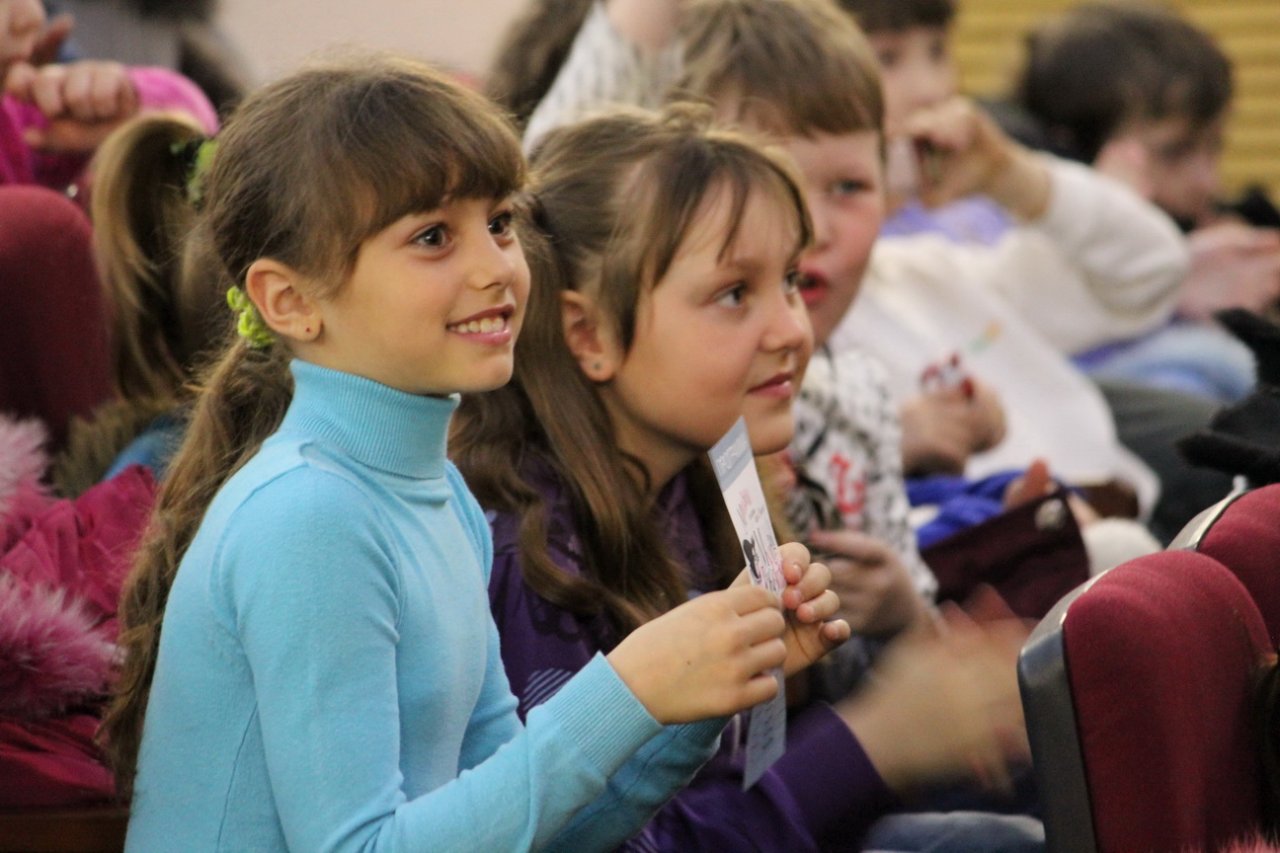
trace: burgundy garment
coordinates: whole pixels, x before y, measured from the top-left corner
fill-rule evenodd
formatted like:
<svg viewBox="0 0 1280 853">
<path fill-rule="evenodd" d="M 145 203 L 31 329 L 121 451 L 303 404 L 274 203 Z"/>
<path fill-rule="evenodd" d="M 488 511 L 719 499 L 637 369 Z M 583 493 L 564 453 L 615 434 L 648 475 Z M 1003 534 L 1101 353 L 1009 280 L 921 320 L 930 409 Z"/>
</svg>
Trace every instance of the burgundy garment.
<svg viewBox="0 0 1280 853">
<path fill-rule="evenodd" d="M 37 186 L 0 186 L 0 323 L 0 412 L 11 416 L 40 418 L 50 431 L 52 453 L 65 444 L 69 421 L 75 415 L 85 415 L 112 396 L 106 303 L 94 267 L 89 220 L 66 196 Z"/>
<path fill-rule="evenodd" d="M 1106 573 L 1072 603 L 1062 621 L 1067 670 L 1099 851 L 1215 849 L 1257 828 L 1261 814 L 1261 771 L 1251 714 L 1257 670 L 1272 650 L 1264 624 L 1247 591 L 1229 571 L 1204 554 L 1169 550 L 1133 560 Z"/>
<path fill-rule="evenodd" d="M 922 556 L 939 581 L 938 599 L 963 601 L 981 585 L 993 586 L 1017 616 L 1035 619 L 1043 617 L 1063 596 L 1089 578 L 1088 555 L 1077 523 L 1066 502 L 1066 492 L 1061 489 L 1051 494 L 1007 510 L 949 536 L 921 550 Z"/>
<path fill-rule="evenodd" d="M 111 800 L 114 783 L 93 738 L 99 721 L 94 703 L 100 698 L 84 692 L 108 683 L 110 657 L 98 663 L 98 671 L 85 673 L 85 660 L 74 671 L 86 679 L 79 687 L 63 673 L 50 670 L 75 664 L 61 659 L 70 652 L 62 647 L 42 658 L 25 661 L 34 671 L 18 665 L 10 649 L 0 649 L 0 684 L 6 689 L 0 707 L 10 712 L 0 715 L 0 809 L 75 806 Z M 115 642 L 117 604 L 121 586 L 149 516 L 155 494 L 155 483 L 146 469 L 135 465 L 89 490 L 74 501 L 51 500 L 30 518 L 3 518 L 11 529 L 23 531 L 0 558 L 0 576 L 6 583 L 0 592 L 58 589 L 76 597 L 92 624 L 91 633 L 105 642 Z M 21 637 L 23 631 L 6 624 L 0 636 Z M 20 695 L 25 713 L 16 713 Z M 57 712 L 71 704 L 71 711 Z"/>
<path fill-rule="evenodd" d="M 0 809 L 54 808 L 94 804 L 108 802 L 115 796 L 113 779 L 94 740 L 99 721 L 97 715 L 75 714 L 44 721 L 21 721 L 0 718 Z"/>
<path fill-rule="evenodd" d="M 1253 597 L 1267 626 L 1273 645 L 1280 645 L 1280 484 L 1272 484 L 1252 491 L 1234 500 L 1203 536 L 1196 546 L 1196 550 L 1214 558 L 1235 574 Z"/>
<path fill-rule="evenodd" d="M 16 526 L 26 527 L 21 536 L 0 557 L 0 573 L 13 577 L 23 584 L 41 584 L 69 591 L 82 599 L 95 620 L 114 641 L 116 612 L 120 590 L 153 505 L 157 486 L 148 469 L 142 466 L 131 466 L 115 477 L 96 485 L 74 500 L 53 500 L 27 521 L 8 519 Z"/>
</svg>

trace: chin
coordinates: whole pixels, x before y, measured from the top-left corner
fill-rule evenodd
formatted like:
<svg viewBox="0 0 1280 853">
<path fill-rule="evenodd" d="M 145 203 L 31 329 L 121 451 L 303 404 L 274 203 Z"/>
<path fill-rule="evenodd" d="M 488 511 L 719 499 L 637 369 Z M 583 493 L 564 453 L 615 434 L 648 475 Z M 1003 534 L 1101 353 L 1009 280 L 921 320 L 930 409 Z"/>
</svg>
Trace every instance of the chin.
<svg viewBox="0 0 1280 853">
<path fill-rule="evenodd" d="M 789 410 L 785 416 L 780 415 L 766 418 L 748 419 L 748 430 L 754 456 L 765 456 L 785 450 L 789 445 L 794 434 L 794 423 Z"/>
</svg>

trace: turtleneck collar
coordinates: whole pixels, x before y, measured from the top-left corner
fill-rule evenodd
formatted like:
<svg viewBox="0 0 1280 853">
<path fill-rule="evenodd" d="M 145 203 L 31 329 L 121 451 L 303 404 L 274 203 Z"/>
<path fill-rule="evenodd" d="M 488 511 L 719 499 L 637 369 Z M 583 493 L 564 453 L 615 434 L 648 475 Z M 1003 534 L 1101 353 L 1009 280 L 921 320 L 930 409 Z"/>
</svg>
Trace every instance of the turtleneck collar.
<svg viewBox="0 0 1280 853">
<path fill-rule="evenodd" d="M 294 396 L 281 427 L 281 431 L 302 431 L 328 442 L 366 466 L 393 474 L 421 479 L 444 477 L 449 420 L 459 401 L 458 395 L 435 397 L 410 394 L 366 378 L 295 359 L 290 366 L 295 385 Z"/>
</svg>

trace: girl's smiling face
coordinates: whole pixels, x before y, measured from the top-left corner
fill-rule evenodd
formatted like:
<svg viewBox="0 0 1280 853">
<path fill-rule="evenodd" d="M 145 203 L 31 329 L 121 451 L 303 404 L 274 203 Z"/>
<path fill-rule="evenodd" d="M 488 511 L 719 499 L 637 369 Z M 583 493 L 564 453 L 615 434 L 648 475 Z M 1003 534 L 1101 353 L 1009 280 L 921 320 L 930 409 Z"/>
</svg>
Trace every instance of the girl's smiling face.
<svg viewBox="0 0 1280 853">
<path fill-rule="evenodd" d="M 735 239 L 725 246 L 733 199 L 723 186 L 709 193 L 666 274 L 639 298 L 632 346 L 625 353 L 608 334 L 603 356 L 614 366 L 600 390 L 621 448 L 644 462 L 655 490 L 720 439 L 739 417 L 745 415 L 755 452 L 764 454 L 785 448 L 793 433 L 791 408 L 813 345 L 812 331 L 797 286 L 798 227 L 788 205 L 780 204 L 759 188 L 750 190 Z"/>
<path fill-rule="evenodd" d="M 438 395 L 489 390 L 507 383 L 513 370 L 513 352 L 529 293 L 529 271 L 512 222 L 511 204 L 506 200 L 462 198 L 448 201 L 436 210 L 404 216 L 362 243 L 350 278 L 333 297 L 321 300 L 322 324 L 320 336 L 298 354 L 322 365 L 369 378 L 409 393 Z"/>
</svg>

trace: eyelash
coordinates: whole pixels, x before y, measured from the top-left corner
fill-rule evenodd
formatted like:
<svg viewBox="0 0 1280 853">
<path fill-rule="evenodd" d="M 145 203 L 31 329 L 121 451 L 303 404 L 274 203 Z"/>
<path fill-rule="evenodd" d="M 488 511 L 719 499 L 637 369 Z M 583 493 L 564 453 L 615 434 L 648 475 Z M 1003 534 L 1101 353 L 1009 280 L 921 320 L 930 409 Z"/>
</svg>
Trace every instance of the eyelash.
<svg viewBox="0 0 1280 853">
<path fill-rule="evenodd" d="M 424 229 L 412 238 L 413 242 L 431 249 L 438 249 L 447 244 L 443 241 L 447 239 L 447 228 L 442 224 L 435 224 Z M 433 238 L 439 237 L 439 241 Z"/>
<path fill-rule="evenodd" d="M 832 183 L 829 190 L 832 195 L 842 197 L 852 195 L 863 191 L 867 188 L 867 184 L 862 181 L 851 179 L 842 179 Z"/>
<path fill-rule="evenodd" d="M 512 235 L 514 230 L 514 211 L 507 210 L 499 213 L 492 218 L 489 223 L 489 227 L 490 233 L 497 237 L 507 237 Z M 495 231 L 495 225 L 500 229 Z"/>
<path fill-rule="evenodd" d="M 797 269 L 790 269 L 784 276 L 783 282 L 784 288 L 784 292 L 789 295 L 794 294 L 799 292 L 801 277 L 801 272 Z"/>
<path fill-rule="evenodd" d="M 748 286 L 745 281 L 739 281 L 734 283 L 725 289 L 716 297 L 716 301 L 722 303 L 731 296 L 733 300 L 731 307 L 739 307 L 742 303 L 745 297 Z"/>
<path fill-rule="evenodd" d="M 429 249 L 440 249 L 447 245 L 448 235 L 448 228 L 443 224 L 434 224 L 424 229 L 412 238 L 412 241 Z M 487 226 L 490 234 L 499 239 L 505 239 L 513 236 L 513 231 L 514 211 L 502 211 L 490 219 Z"/>
</svg>

